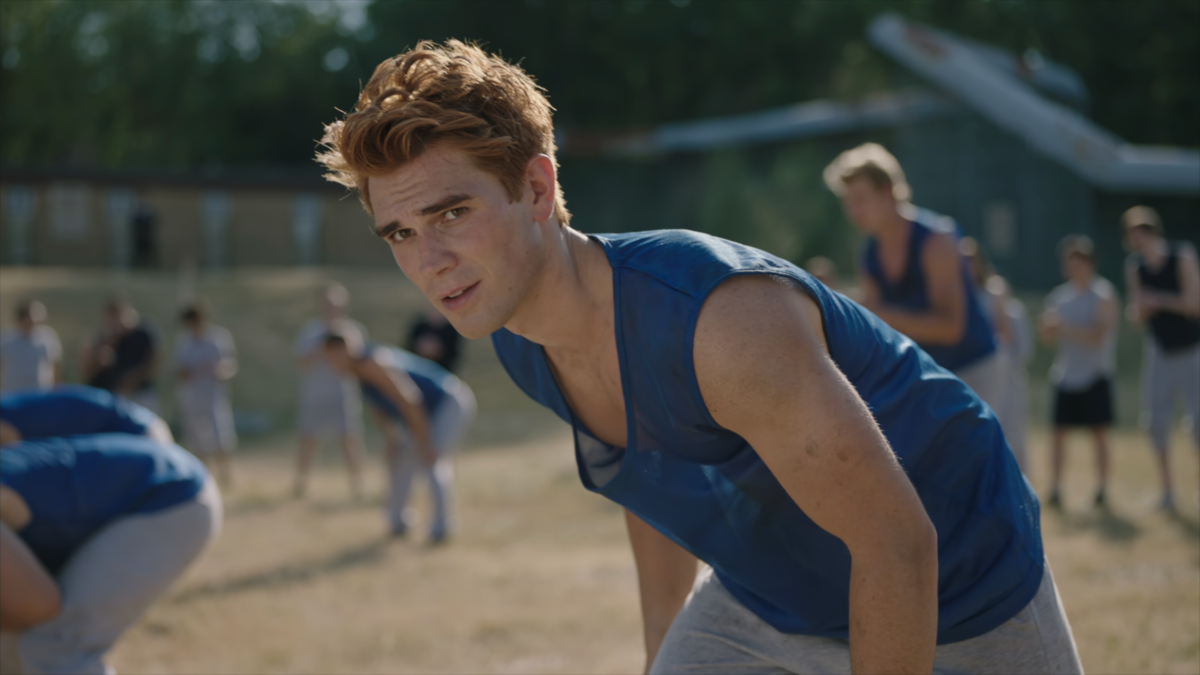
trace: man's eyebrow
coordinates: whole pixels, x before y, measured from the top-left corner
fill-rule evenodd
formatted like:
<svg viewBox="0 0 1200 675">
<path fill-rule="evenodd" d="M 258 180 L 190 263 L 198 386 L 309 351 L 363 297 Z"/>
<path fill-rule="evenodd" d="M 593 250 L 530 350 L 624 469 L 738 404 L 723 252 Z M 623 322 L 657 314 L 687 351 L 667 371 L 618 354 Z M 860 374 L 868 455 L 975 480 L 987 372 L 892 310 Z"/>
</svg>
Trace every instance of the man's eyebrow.
<svg viewBox="0 0 1200 675">
<path fill-rule="evenodd" d="M 450 195 L 434 203 L 423 208 L 417 212 L 421 215 L 430 215 L 457 205 L 472 198 L 472 195 L 462 194 Z"/>
<path fill-rule="evenodd" d="M 434 203 L 419 209 L 418 214 L 422 216 L 430 215 L 444 210 L 452 208 L 463 202 L 470 200 L 474 196 L 466 194 L 454 194 L 446 197 Z M 375 233 L 378 237 L 386 239 L 391 236 L 394 232 L 402 227 L 399 221 L 393 221 L 375 230 Z"/>
</svg>

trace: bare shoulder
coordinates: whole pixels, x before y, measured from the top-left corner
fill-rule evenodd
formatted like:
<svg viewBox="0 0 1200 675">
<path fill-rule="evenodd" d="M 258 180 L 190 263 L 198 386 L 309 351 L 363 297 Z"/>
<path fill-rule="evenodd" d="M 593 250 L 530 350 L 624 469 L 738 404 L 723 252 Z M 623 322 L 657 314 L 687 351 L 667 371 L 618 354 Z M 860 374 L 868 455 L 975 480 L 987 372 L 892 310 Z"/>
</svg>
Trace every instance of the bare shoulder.
<svg viewBox="0 0 1200 675">
<path fill-rule="evenodd" d="M 922 252 L 923 259 L 928 263 L 957 265 L 959 260 L 958 244 L 955 235 L 949 232 L 933 231 L 926 240 Z"/>
<path fill-rule="evenodd" d="M 719 422 L 732 400 L 744 401 L 771 394 L 778 374 L 794 370 L 793 366 L 824 358 L 826 353 L 821 313 L 818 305 L 796 281 L 769 275 L 744 275 L 729 279 L 714 290 L 704 303 L 697 322 L 693 347 L 694 366 L 700 390 L 713 417 Z M 780 387 L 791 385 L 779 382 Z"/>
</svg>

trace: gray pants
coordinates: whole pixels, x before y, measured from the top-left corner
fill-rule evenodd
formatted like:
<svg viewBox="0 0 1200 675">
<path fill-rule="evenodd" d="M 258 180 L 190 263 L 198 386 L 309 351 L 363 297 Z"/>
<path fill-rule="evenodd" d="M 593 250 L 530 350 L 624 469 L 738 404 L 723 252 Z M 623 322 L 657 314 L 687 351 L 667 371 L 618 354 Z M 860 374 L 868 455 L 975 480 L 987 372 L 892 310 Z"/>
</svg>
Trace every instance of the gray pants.
<svg viewBox="0 0 1200 675">
<path fill-rule="evenodd" d="M 195 499 L 163 511 L 119 517 L 87 541 L 70 559 L 57 578 L 62 598 L 61 614 L 22 633 L 17 640 L 18 659 L 24 675 L 98 675 L 115 672 L 103 659 L 119 638 L 185 570 L 219 532 L 222 520 L 222 503 L 215 483 L 210 479 Z"/>
<path fill-rule="evenodd" d="M 1182 400 L 1184 413 L 1187 419 L 1194 439 L 1200 446 L 1200 344 L 1184 351 L 1170 354 L 1163 353 L 1151 337 L 1147 337 L 1143 366 L 1143 424 L 1149 431 L 1155 448 L 1159 453 L 1167 451 L 1174 414 L 1174 406 L 1177 394 Z"/>
<path fill-rule="evenodd" d="M 838 674 L 851 672 L 849 642 L 845 640 L 780 633 L 736 600 L 721 584 L 710 568 L 704 568 L 682 610 L 670 628 L 650 672 L 656 675 L 683 673 L 697 675 L 778 675 L 815 673 Z M 1073 638 L 1048 566 L 1040 587 L 1032 602 L 1010 620 L 980 637 L 937 647 L 933 673 L 1061 674 L 1082 674 L 1082 669 Z"/>
<path fill-rule="evenodd" d="M 440 539 L 448 535 L 452 527 L 454 478 L 452 458 L 475 414 L 476 401 L 469 387 L 460 382 L 457 386 L 450 388 L 431 420 L 431 440 L 437 459 L 431 467 L 422 464 L 410 435 L 394 421 L 390 423 L 396 428 L 391 436 L 397 440 L 390 450 L 391 460 L 389 464 L 390 489 L 387 507 L 388 518 L 393 532 L 404 532 L 410 527 L 412 518 L 407 506 L 413 481 L 418 471 L 428 475 L 434 510 L 430 531 L 431 538 Z"/>
</svg>

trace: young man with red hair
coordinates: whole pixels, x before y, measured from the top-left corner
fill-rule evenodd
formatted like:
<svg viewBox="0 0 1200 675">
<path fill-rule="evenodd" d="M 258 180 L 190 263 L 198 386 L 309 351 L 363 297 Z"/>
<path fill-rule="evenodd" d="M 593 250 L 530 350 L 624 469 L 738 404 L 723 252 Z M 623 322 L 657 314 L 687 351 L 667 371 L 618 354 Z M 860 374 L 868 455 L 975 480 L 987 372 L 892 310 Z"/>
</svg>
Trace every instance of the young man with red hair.
<svg viewBox="0 0 1200 675">
<path fill-rule="evenodd" d="M 1015 464 L 994 417 L 969 389 L 882 321 L 789 263 L 749 247 L 684 230 L 590 237 L 572 228 L 558 180 L 550 107 L 539 87 L 520 68 L 453 40 L 444 46 L 427 43 L 380 65 L 346 118 L 327 127 L 321 159 L 335 181 L 356 189 L 400 267 L 466 338 L 491 337 L 505 368 L 524 391 L 573 426 L 580 477 L 586 487 L 624 505 L 639 579 L 649 672 L 931 672 L 1079 672 L 1081 666 L 1042 551 L 1036 499 Z M 712 566 L 697 577 L 696 558 Z"/>
</svg>

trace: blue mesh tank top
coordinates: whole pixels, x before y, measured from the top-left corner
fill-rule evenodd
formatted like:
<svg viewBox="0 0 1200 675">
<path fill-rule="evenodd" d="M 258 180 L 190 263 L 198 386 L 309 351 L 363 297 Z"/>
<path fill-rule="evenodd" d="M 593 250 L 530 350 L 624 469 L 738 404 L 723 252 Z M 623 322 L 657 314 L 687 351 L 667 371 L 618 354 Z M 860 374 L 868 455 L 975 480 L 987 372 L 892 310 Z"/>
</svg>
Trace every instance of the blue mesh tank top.
<svg viewBox="0 0 1200 675">
<path fill-rule="evenodd" d="M 123 515 L 157 512 L 180 504 L 195 497 L 203 487 L 208 474 L 203 464 L 188 452 L 173 444 L 163 444 L 144 436 L 111 433 L 23 441 L 0 451 L 0 483 L 19 493 L 31 509 L 32 519 L 18 534 L 49 572 L 56 573 L 79 546 L 108 523 Z"/>
<path fill-rule="evenodd" d="M 926 240 L 935 230 L 953 232 L 953 221 L 944 217 L 937 219 L 928 217 L 928 212 L 923 212 L 927 224 L 913 219 L 904 271 L 900 279 L 894 282 L 886 277 L 879 261 L 877 241 L 873 237 L 868 239 L 862 254 L 862 266 L 879 287 L 883 302 L 888 305 L 914 310 L 929 310 L 928 292 L 921 263 L 921 254 Z M 975 292 L 975 286 L 964 259 L 961 273 L 967 310 L 966 326 L 961 340 L 953 346 L 924 344 L 920 345 L 938 364 L 953 371 L 965 367 L 994 352 L 996 348 L 993 328 L 983 309 Z"/>
<path fill-rule="evenodd" d="M 400 348 L 384 345 L 373 344 L 368 346 L 365 353 L 376 359 L 383 368 L 407 373 L 421 391 L 424 405 L 428 414 L 433 416 L 447 395 L 448 388 L 458 381 L 456 376 L 437 364 Z M 388 398 L 375 387 L 364 383 L 362 388 L 363 396 L 395 420 L 402 420 L 400 412 Z"/>
<path fill-rule="evenodd" d="M 832 359 L 868 404 L 917 491 L 939 535 L 939 644 L 980 636 L 1018 613 L 1036 594 L 1044 566 L 1037 498 L 1020 472 L 992 411 L 968 388 L 910 341 L 860 306 L 830 290 L 791 263 L 746 246 L 685 230 L 597 236 L 613 269 L 616 337 L 627 416 L 627 448 L 610 447 L 598 440 L 574 418 L 557 385 L 542 347 L 504 329 L 491 336 L 503 365 L 521 390 L 574 426 L 578 472 L 585 487 L 618 502 L 715 569 L 725 587 L 747 607 L 780 632 L 848 638 L 850 555 L 842 541 L 818 527 L 793 501 L 744 439 L 718 425 L 706 409 L 694 372 L 692 350 L 696 320 L 705 298 L 722 282 L 735 275 L 766 274 L 788 278 L 820 304 Z"/>
<path fill-rule="evenodd" d="M 144 435 L 158 418 L 153 412 L 107 391 L 80 385 L 65 385 L 46 391 L 17 393 L 0 397 L 0 419 L 10 424 L 19 431 L 23 439 L 31 439 L 101 433 L 123 433 Z"/>
</svg>

